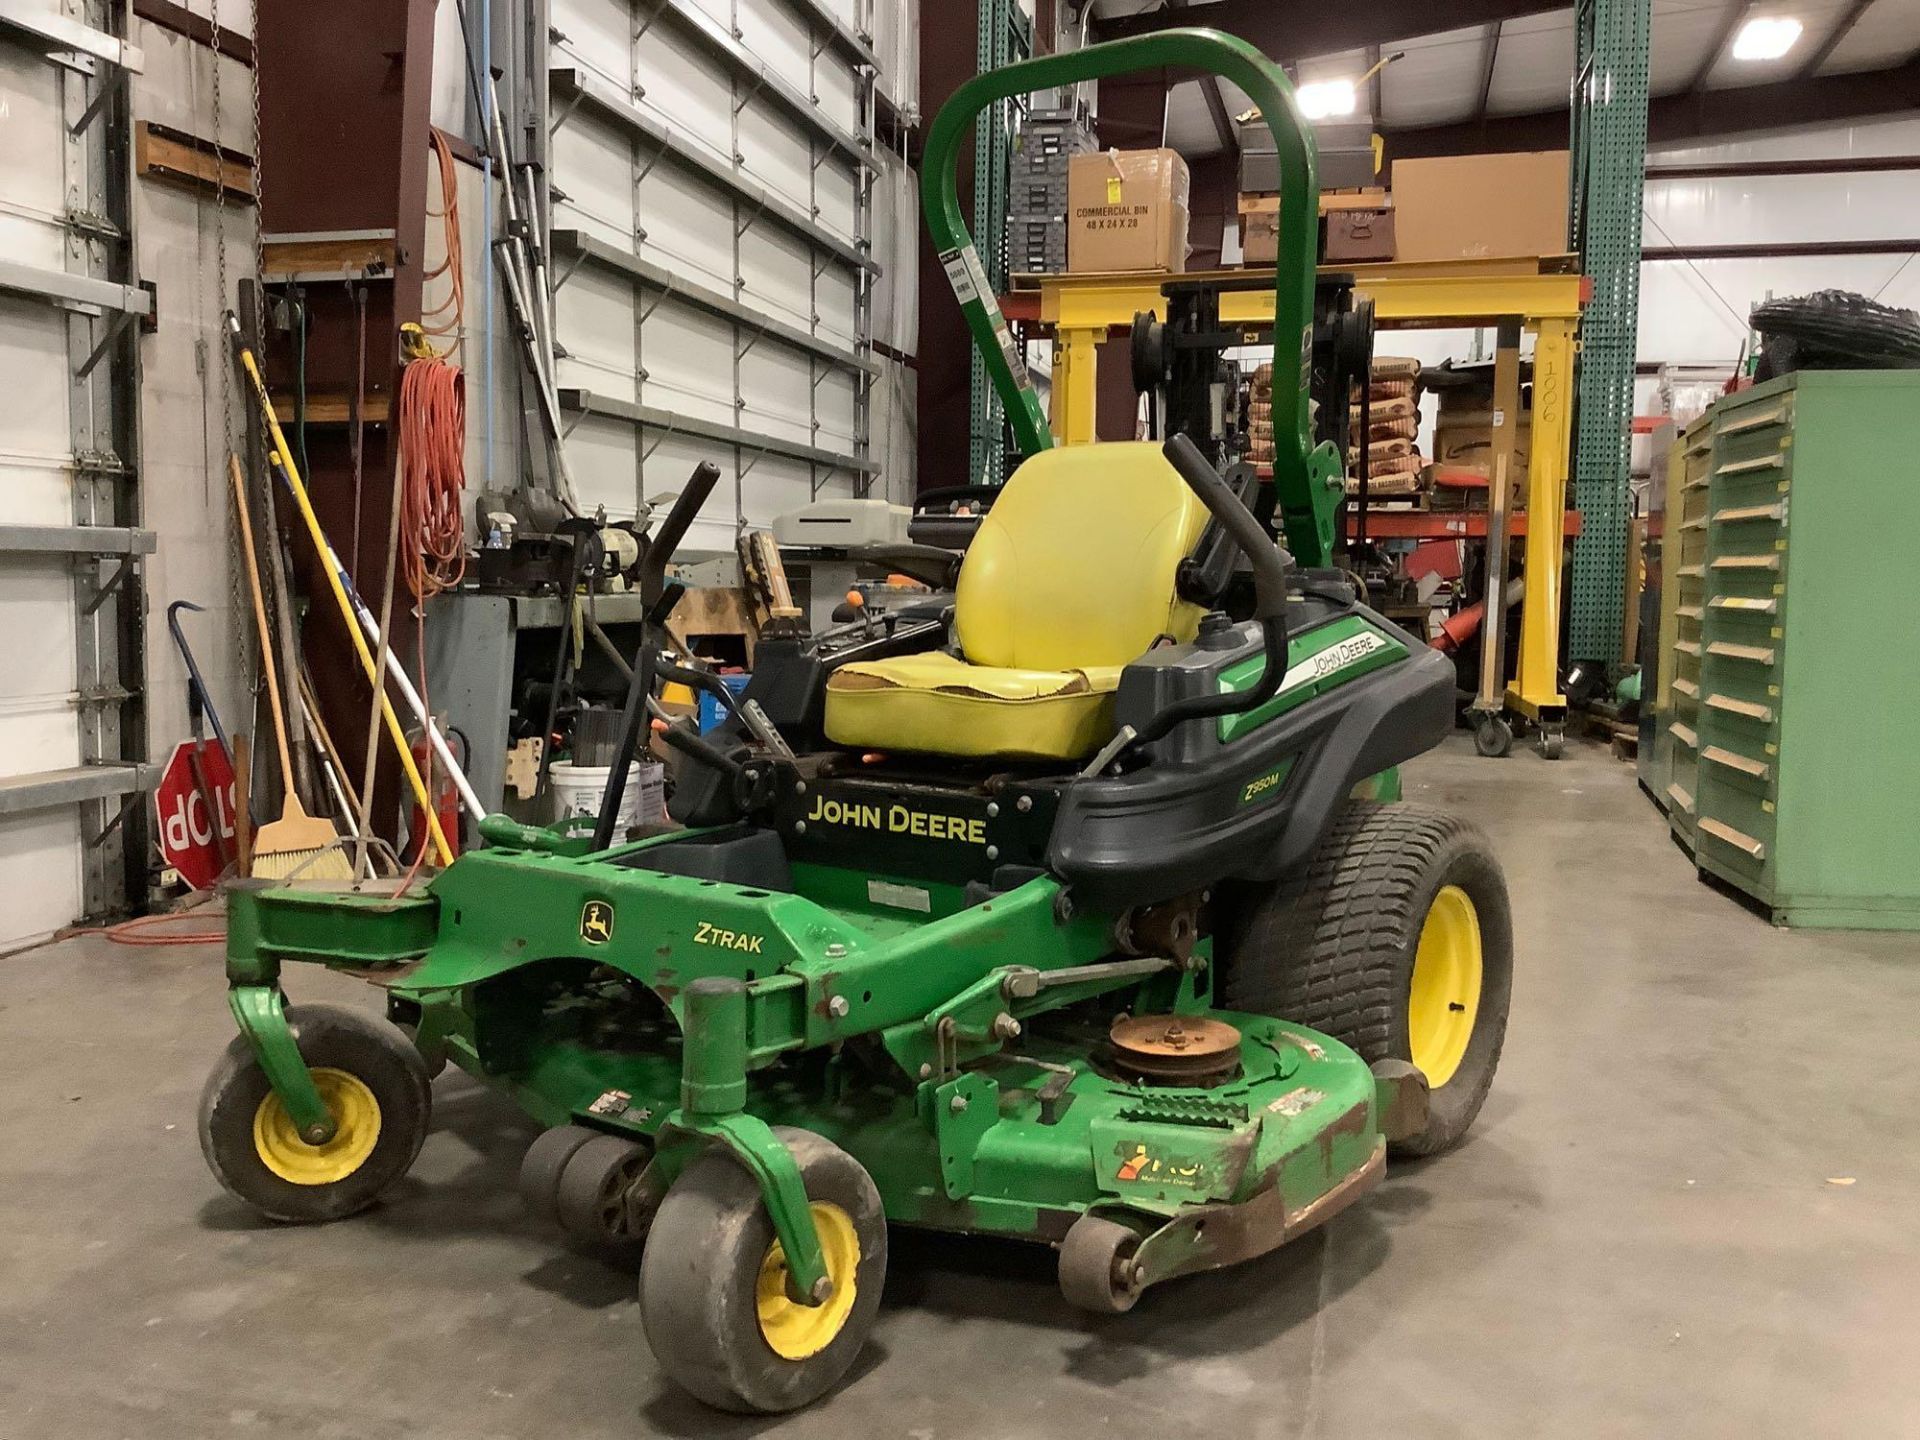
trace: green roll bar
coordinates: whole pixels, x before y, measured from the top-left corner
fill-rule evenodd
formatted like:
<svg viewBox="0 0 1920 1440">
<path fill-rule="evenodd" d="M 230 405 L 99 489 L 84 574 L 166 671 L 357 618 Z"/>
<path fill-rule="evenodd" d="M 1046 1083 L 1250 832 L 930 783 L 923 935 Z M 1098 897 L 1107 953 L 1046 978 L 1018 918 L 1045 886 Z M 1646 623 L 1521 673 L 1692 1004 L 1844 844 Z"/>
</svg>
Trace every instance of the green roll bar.
<svg viewBox="0 0 1920 1440">
<path fill-rule="evenodd" d="M 1280 163 L 1279 241 L 1275 275 L 1275 388 L 1278 393 L 1286 337 L 1299 336 L 1299 374 L 1292 434 L 1276 421 L 1273 478 L 1289 545 L 1302 565 L 1330 564 L 1335 513 L 1345 490 L 1340 460 L 1330 444 L 1312 445 L 1309 403 L 1315 269 L 1318 245 L 1317 162 L 1312 136 L 1299 115 L 1292 86 L 1280 67 L 1246 41 L 1209 28 L 1176 28 L 1024 61 L 977 76 L 959 88 L 937 114 L 929 132 L 922 169 L 922 201 L 927 227 L 1024 456 L 1054 445 L 1048 423 L 962 214 L 955 179 L 960 146 L 981 110 L 1013 96 L 1148 69 L 1177 66 L 1217 75 L 1238 85 L 1258 106 L 1277 147 Z"/>
</svg>

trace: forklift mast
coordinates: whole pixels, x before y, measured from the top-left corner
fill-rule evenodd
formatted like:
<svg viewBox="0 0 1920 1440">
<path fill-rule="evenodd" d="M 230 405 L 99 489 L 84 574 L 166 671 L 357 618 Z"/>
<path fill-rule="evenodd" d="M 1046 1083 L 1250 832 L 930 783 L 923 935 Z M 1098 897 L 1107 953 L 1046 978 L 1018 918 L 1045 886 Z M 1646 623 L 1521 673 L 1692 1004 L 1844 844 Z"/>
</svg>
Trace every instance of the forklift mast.
<svg viewBox="0 0 1920 1440">
<path fill-rule="evenodd" d="M 1209 29 L 1177 28 L 1021 62 L 976 76 L 958 89 L 936 116 L 928 136 L 922 175 L 922 205 L 932 239 L 1024 456 L 1053 446 L 1046 416 L 961 211 L 955 169 L 962 141 L 981 110 L 1013 96 L 1149 69 L 1179 67 L 1222 76 L 1247 92 L 1265 119 L 1280 158 L 1280 232 L 1275 273 L 1275 430 L 1274 494 L 1287 545 L 1302 566 L 1319 567 L 1332 562 L 1336 511 L 1344 494 L 1341 457 L 1332 443 L 1314 443 L 1309 408 L 1314 336 L 1315 259 L 1317 254 L 1317 161 L 1311 134 L 1298 113 L 1292 86 L 1280 67 L 1246 41 Z M 1282 357 L 1298 353 L 1290 425 L 1280 412 Z"/>
</svg>

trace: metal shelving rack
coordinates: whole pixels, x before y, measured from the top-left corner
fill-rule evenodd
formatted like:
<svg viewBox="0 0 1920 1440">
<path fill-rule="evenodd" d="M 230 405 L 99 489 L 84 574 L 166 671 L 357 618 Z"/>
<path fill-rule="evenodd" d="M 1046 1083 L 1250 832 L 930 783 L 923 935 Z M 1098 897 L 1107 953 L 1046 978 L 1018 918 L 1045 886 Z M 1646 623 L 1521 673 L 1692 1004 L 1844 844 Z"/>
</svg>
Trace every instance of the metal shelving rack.
<svg viewBox="0 0 1920 1440">
<path fill-rule="evenodd" d="M 1017 101 L 1005 101 L 983 111 L 976 125 L 973 230 L 982 262 L 995 295 L 1005 292 L 1009 278 L 1006 237 L 1013 138 L 1018 128 Z M 1005 480 L 1004 412 L 997 393 L 989 382 L 982 357 L 975 351 L 970 359 L 970 428 L 969 483 L 998 484 Z M 1001 68 L 1032 53 L 1032 24 L 1015 0 L 979 0 L 976 48 L 976 74 Z"/>
<path fill-rule="evenodd" d="M 1650 0 L 1580 0 L 1575 9 L 1576 59 L 1571 108 L 1571 234 L 1593 288 L 1580 331 L 1573 497 L 1584 521 L 1571 566 L 1568 656 L 1573 659 L 1615 660 L 1621 648 L 1624 617 L 1627 513 L 1649 84 Z"/>
<path fill-rule="evenodd" d="M 65 556 L 72 569 L 76 640 L 76 700 L 81 765 L 0 780 L 0 816 L 69 805 L 82 806 L 82 905 L 89 918 L 120 911 L 144 892 L 148 827 L 138 801 L 158 777 L 146 754 L 143 556 L 155 550 L 154 533 L 143 528 L 139 478 L 140 379 L 137 323 L 153 315 L 152 295 L 138 283 L 133 216 L 130 76 L 144 68 L 144 54 L 125 38 L 130 14 L 122 0 L 93 0 L 77 19 L 55 9 L 10 5 L 0 12 L 0 43 L 27 50 L 57 68 L 64 131 L 65 265 L 60 270 L 0 262 L 0 290 L 64 311 L 68 363 L 73 525 L 0 525 L 0 556 Z"/>
</svg>

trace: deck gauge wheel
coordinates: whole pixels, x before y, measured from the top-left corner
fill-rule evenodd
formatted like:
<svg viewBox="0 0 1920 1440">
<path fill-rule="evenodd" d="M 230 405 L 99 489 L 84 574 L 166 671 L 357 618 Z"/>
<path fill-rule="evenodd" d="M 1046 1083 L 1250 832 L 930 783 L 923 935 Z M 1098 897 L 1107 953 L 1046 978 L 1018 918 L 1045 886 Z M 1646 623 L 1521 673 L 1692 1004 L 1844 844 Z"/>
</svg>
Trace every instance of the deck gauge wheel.
<svg viewBox="0 0 1920 1440">
<path fill-rule="evenodd" d="M 1122 1314 L 1132 1309 L 1143 1290 L 1134 1260 L 1141 1239 L 1138 1233 L 1122 1223 L 1094 1214 L 1083 1214 L 1069 1229 L 1061 1245 L 1058 1276 L 1063 1295 L 1074 1307 L 1096 1314 Z"/>
</svg>

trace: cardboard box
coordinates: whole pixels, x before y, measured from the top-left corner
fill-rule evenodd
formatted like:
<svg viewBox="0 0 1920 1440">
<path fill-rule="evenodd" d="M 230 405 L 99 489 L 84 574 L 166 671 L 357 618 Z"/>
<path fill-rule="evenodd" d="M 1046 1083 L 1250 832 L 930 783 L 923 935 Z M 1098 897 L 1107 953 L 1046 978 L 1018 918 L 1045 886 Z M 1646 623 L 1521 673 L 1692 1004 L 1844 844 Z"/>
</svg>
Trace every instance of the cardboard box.
<svg viewBox="0 0 1920 1440">
<path fill-rule="evenodd" d="M 1242 264 L 1251 266 L 1274 265 L 1278 257 L 1278 195 L 1241 193 L 1238 200 L 1242 249 Z"/>
<path fill-rule="evenodd" d="M 1343 209 L 1332 211 L 1325 216 L 1324 261 L 1330 264 L 1393 261 L 1396 257 L 1396 234 L 1395 215 L 1391 208 L 1381 207 L 1366 209 Z"/>
<path fill-rule="evenodd" d="M 1401 262 L 1556 255 L 1567 251 L 1568 151 L 1552 151 L 1396 160 L 1392 175 L 1398 258 Z"/>
<path fill-rule="evenodd" d="M 1433 462 L 1450 468 L 1474 471 L 1491 479 L 1493 448 L 1493 413 L 1489 410 L 1449 409 L 1444 402 L 1436 418 Z M 1509 472 L 1510 490 L 1515 508 L 1524 508 L 1531 439 L 1530 413 L 1523 410 L 1519 418 Z"/>
<path fill-rule="evenodd" d="M 1181 272 L 1185 270 L 1189 222 L 1189 173 L 1185 162 L 1176 151 L 1161 149 L 1072 155 L 1069 164 L 1069 270 L 1078 273 L 1137 271 Z"/>
</svg>

